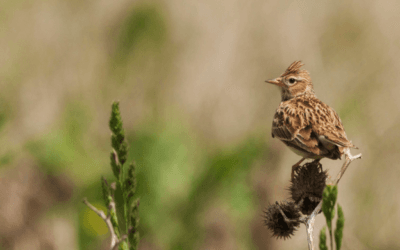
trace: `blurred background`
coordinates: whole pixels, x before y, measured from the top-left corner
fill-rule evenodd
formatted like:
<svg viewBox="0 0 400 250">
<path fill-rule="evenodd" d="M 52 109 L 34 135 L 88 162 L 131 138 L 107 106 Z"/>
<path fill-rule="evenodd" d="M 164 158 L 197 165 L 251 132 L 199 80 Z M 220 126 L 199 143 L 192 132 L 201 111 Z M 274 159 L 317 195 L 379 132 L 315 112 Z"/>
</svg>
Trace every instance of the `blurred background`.
<svg viewBox="0 0 400 250">
<path fill-rule="evenodd" d="M 275 239 L 263 224 L 263 211 L 270 203 L 288 198 L 291 166 L 300 159 L 270 134 L 273 115 L 280 102 L 280 90 L 264 81 L 279 76 L 294 60 L 302 60 L 311 75 L 317 96 L 337 111 L 342 119 L 348 136 L 360 149 L 352 153 L 363 153 L 363 159 L 353 162 L 340 183 L 338 201 L 343 207 L 345 218 L 343 249 L 400 249 L 400 219 L 399 172 L 400 80 L 400 2 L 395 0 L 381 1 L 352 0 L 341 3 L 337 1 L 175 1 L 130 1 L 126 0 L 70 1 L 53 0 L 20 1 L 0 1 L 0 190 L 0 249 L 107 249 L 110 239 L 105 223 L 81 202 L 84 197 L 99 208 L 105 209 L 102 199 L 100 176 L 113 180 L 108 158 L 111 148 L 108 124 L 112 102 L 119 99 L 124 126 L 130 146 L 129 158 L 137 162 L 138 194 L 140 198 L 140 249 L 308 249 L 304 224 L 289 241 Z M 343 162 L 324 159 L 321 163 L 335 177 Z M 326 221 L 321 214 L 317 219 L 315 231 L 316 236 Z"/>
</svg>

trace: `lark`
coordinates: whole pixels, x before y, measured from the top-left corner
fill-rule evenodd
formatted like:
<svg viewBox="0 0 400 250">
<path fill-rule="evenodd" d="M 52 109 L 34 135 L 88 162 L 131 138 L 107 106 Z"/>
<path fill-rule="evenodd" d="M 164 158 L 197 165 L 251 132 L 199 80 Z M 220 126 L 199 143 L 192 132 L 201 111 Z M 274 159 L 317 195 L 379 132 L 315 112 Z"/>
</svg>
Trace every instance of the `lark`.
<svg viewBox="0 0 400 250">
<path fill-rule="evenodd" d="M 323 158 L 327 158 L 335 160 L 340 159 L 343 154 L 345 154 L 352 158 L 349 148 L 358 148 L 348 140 L 343 126 L 341 120 L 335 111 L 316 97 L 311 79 L 308 71 L 299 69 L 305 65 L 300 61 L 294 61 L 281 76 L 266 82 L 279 86 L 281 90 L 281 102 L 274 116 L 272 127 L 272 138 L 277 137 L 293 151 L 303 158 L 292 167 L 292 180 L 296 170 L 305 159 L 313 159 L 317 161 Z"/>
</svg>

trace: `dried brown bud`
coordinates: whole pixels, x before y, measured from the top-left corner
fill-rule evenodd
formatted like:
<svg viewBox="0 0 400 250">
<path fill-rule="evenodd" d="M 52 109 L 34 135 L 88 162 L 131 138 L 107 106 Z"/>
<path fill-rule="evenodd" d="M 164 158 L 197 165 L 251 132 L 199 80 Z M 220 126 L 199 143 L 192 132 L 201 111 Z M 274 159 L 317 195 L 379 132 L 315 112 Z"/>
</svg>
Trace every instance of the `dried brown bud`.
<svg viewBox="0 0 400 250">
<path fill-rule="evenodd" d="M 271 230 L 274 237 L 286 239 L 291 237 L 299 226 L 300 224 L 299 217 L 300 219 L 300 213 L 296 205 L 292 202 L 284 201 L 280 203 L 277 202 L 271 205 L 266 209 L 264 217 L 264 222 L 267 227 Z M 284 217 L 282 213 L 285 215 Z"/>
<path fill-rule="evenodd" d="M 291 180 L 290 193 L 293 200 L 298 205 L 300 210 L 303 214 L 310 215 L 322 199 L 322 194 L 326 184 L 327 172 L 322 170 L 322 166 L 318 160 L 310 163 L 307 163 L 299 167 L 295 172 L 293 179 Z"/>
</svg>

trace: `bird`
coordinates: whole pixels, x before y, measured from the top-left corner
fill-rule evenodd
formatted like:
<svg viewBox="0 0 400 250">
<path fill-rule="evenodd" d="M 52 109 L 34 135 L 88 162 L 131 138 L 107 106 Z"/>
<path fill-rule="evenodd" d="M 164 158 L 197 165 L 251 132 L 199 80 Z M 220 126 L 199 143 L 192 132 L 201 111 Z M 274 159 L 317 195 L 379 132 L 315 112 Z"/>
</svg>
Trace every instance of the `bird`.
<svg viewBox="0 0 400 250">
<path fill-rule="evenodd" d="M 334 160 L 340 159 L 343 154 L 352 158 L 349 148 L 357 148 L 347 137 L 341 120 L 335 110 L 317 98 L 313 86 L 309 72 L 300 68 L 305 65 L 300 61 L 295 61 L 288 67 L 282 75 L 274 79 L 268 80 L 265 82 L 278 86 L 281 91 L 281 101 L 274 115 L 271 132 L 273 138 L 278 138 L 295 153 L 301 156 L 301 160 L 292 166 L 292 181 L 296 170 L 305 159 L 313 159 L 318 162 L 323 158 L 328 158 Z"/>
</svg>

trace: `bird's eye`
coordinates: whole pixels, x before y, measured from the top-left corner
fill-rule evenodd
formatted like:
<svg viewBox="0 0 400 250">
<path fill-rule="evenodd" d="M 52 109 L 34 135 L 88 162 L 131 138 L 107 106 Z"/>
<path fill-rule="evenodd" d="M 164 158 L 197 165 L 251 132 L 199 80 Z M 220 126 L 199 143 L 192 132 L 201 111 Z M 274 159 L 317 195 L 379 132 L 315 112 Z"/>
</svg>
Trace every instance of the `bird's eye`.
<svg viewBox="0 0 400 250">
<path fill-rule="evenodd" d="M 290 78 L 289 81 L 290 84 L 294 84 L 296 81 L 296 79 L 294 78 Z"/>
</svg>

